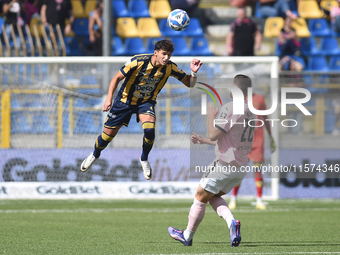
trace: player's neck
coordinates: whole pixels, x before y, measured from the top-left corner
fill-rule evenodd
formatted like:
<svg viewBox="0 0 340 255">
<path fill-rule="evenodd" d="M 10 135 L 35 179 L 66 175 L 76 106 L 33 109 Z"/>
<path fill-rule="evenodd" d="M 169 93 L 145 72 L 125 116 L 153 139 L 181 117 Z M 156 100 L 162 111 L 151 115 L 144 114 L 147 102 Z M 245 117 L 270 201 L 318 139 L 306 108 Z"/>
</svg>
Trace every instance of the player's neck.
<svg viewBox="0 0 340 255">
<path fill-rule="evenodd" d="M 156 67 L 160 67 L 161 65 L 159 62 L 157 65 L 156 58 L 154 55 L 151 57 L 151 61 L 150 61 L 153 66 Z"/>
</svg>

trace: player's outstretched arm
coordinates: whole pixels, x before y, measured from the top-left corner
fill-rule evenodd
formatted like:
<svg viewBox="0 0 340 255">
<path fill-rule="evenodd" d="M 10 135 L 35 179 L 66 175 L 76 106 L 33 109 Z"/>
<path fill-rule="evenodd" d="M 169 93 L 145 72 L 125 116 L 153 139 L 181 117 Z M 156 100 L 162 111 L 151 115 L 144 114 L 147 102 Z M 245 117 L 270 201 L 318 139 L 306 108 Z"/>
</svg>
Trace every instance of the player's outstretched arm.
<svg viewBox="0 0 340 255">
<path fill-rule="evenodd" d="M 113 94 L 115 91 L 120 81 L 125 78 L 124 77 L 123 75 L 119 70 L 114 77 L 112 79 L 110 83 L 109 90 L 108 88 L 107 98 L 103 106 L 102 111 L 104 112 L 109 111 L 112 105 L 112 102 Z"/>
<path fill-rule="evenodd" d="M 203 144 L 216 145 L 216 141 L 211 141 L 210 139 L 202 137 L 199 135 L 193 132 L 193 135 L 191 137 L 191 141 L 195 144 Z"/>
<path fill-rule="evenodd" d="M 201 67 L 203 63 L 199 60 L 197 59 L 193 59 L 190 65 L 191 69 L 191 75 L 186 75 L 186 77 L 181 81 L 188 87 L 194 87 L 196 83 L 197 79 L 197 73 L 200 68 Z"/>
<path fill-rule="evenodd" d="M 214 126 L 214 120 L 216 117 L 218 113 L 218 108 L 214 106 L 213 107 L 209 107 L 207 112 L 208 122 L 208 135 L 210 140 L 213 141 L 217 141 L 223 133 L 220 129 Z"/>
</svg>

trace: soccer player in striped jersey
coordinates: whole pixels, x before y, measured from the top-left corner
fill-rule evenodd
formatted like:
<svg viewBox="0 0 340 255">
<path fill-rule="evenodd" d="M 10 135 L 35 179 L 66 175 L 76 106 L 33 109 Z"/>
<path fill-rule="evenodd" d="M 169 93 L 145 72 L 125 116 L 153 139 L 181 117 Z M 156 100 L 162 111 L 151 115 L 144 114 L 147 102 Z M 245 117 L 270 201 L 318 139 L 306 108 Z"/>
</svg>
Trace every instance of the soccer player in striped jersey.
<svg viewBox="0 0 340 255">
<path fill-rule="evenodd" d="M 261 123 L 256 123 L 256 127 L 254 133 L 254 140 L 252 152 L 248 154 L 249 159 L 253 162 L 254 166 L 258 167 L 258 171 L 255 174 L 255 182 L 257 193 L 256 209 L 262 210 L 266 210 L 266 205 L 263 203 L 262 198 L 263 184 L 263 180 L 261 172 L 261 165 L 264 161 L 264 133 L 263 126 L 261 126 Z M 255 109 L 260 110 L 267 110 L 265 100 L 263 96 L 258 94 L 253 94 L 253 105 Z M 261 118 L 264 122 L 265 127 L 270 137 L 271 145 L 271 152 L 273 153 L 275 150 L 275 143 L 271 133 L 270 123 L 268 121 L 264 121 L 269 118 L 265 115 L 257 115 L 257 119 L 261 120 Z M 237 195 L 240 185 L 236 185 L 233 190 L 231 199 L 229 203 L 229 208 L 233 211 L 236 207 L 236 199 Z"/>
<path fill-rule="evenodd" d="M 169 60 L 174 50 L 174 44 L 169 40 L 162 40 L 155 43 L 154 54 L 144 54 L 133 56 L 115 75 L 112 79 L 108 91 L 107 98 L 102 109 L 103 112 L 110 111 L 104 124 L 104 129 L 101 135 L 99 135 L 95 143 L 94 150 L 81 164 L 80 169 L 84 172 L 88 170 L 91 166 L 100 156 L 102 150 L 106 148 L 109 143 L 115 137 L 122 125 L 128 126 L 132 114 L 137 114 L 137 120 L 141 122 L 144 133 L 142 149 L 140 160 L 142 167 L 144 176 L 148 181 L 152 176 L 152 169 L 148 160 L 148 156 L 152 148 L 155 137 L 155 122 L 156 116 L 155 111 L 156 97 L 164 86 L 169 76 L 172 76 L 176 78 L 189 88 L 194 87 L 197 79 L 197 73 L 203 63 L 197 59 L 193 59 L 190 65 L 191 69 L 191 75 L 187 75 L 184 71 L 178 68 L 176 64 Z M 124 80 L 113 103 L 112 102 L 113 95 L 119 83 Z"/>
<path fill-rule="evenodd" d="M 179 241 L 186 246 L 191 246 L 194 235 L 200 223 L 203 219 L 208 201 L 218 215 L 226 221 L 229 229 L 231 246 L 235 247 L 239 245 L 241 240 L 240 228 L 241 224 L 239 220 L 235 220 L 233 215 L 228 207 L 227 203 L 221 196 L 230 192 L 232 188 L 240 183 L 246 175 L 246 171 L 242 171 L 241 167 L 247 165 L 249 159 L 247 155 L 251 151 L 253 142 L 254 130 L 250 125 L 254 126 L 255 115 L 249 110 L 247 100 L 244 103 L 244 114 L 233 114 L 233 102 L 223 105 L 219 113 L 215 107 L 209 108 L 207 113 L 208 123 L 208 132 L 209 138 L 204 138 L 194 133 L 191 139 L 194 144 L 206 144 L 215 145 L 215 149 L 216 159 L 211 163 L 209 167 L 214 169 L 207 170 L 200 182 L 195 195 L 194 201 L 189 212 L 187 228 L 183 231 L 172 227 L 168 227 L 168 232 L 172 238 Z M 250 78 L 244 75 L 235 75 L 233 84 L 242 90 L 245 99 L 247 98 L 247 89 L 252 86 Z M 224 120 L 217 122 L 223 124 L 216 124 L 215 119 Z"/>
</svg>

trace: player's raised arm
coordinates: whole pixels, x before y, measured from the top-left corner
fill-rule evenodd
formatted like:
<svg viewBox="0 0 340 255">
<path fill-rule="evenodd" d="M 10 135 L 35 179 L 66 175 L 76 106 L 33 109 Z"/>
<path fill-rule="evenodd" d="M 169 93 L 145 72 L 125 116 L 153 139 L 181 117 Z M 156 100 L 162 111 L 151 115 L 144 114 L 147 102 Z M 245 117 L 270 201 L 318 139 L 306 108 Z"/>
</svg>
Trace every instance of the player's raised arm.
<svg viewBox="0 0 340 255">
<path fill-rule="evenodd" d="M 221 129 L 217 127 L 214 126 L 214 120 L 216 117 L 218 113 L 218 108 L 214 106 L 215 107 L 212 107 L 208 108 L 207 114 L 208 120 L 208 135 L 210 140 L 213 141 L 217 141 L 219 138 L 223 133 Z"/>
<path fill-rule="evenodd" d="M 125 78 L 124 77 L 123 75 L 119 70 L 112 79 L 110 83 L 107 95 L 107 97 L 102 109 L 103 112 L 109 111 L 112 105 L 112 100 L 113 94 L 115 91 L 120 81 Z"/>
<path fill-rule="evenodd" d="M 196 83 L 197 79 L 197 73 L 200 68 L 201 67 L 203 63 L 199 60 L 197 59 L 193 59 L 190 65 L 191 69 L 191 75 L 186 75 L 184 79 L 182 80 L 183 84 L 184 84 L 188 87 L 194 87 Z"/>
</svg>

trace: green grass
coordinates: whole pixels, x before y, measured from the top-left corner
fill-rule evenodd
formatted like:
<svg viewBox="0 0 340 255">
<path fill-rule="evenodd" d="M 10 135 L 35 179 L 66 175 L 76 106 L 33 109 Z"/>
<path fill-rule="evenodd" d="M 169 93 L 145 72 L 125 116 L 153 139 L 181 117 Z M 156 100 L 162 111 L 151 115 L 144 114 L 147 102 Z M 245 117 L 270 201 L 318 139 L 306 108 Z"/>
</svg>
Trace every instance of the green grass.
<svg viewBox="0 0 340 255">
<path fill-rule="evenodd" d="M 340 252 L 340 200 L 314 201 L 283 200 L 269 203 L 269 208 L 265 211 L 257 211 L 250 205 L 250 201 L 239 201 L 237 208 L 234 212 L 234 216 L 241 221 L 242 242 L 238 248 L 231 248 L 226 224 L 208 205 L 205 217 L 198 229 L 192 247 L 186 247 L 169 237 L 167 229 L 170 225 L 179 228 L 186 228 L 188 213 L 192 200 L 113 200 L 88 201 L 80 200 L 52 201 L 30 200 L 0 200 L 0 254 L 186 254 L 211 253 L 268 254 L 282 254 L 287 253 L 294 254 Z"/>
</svg>

